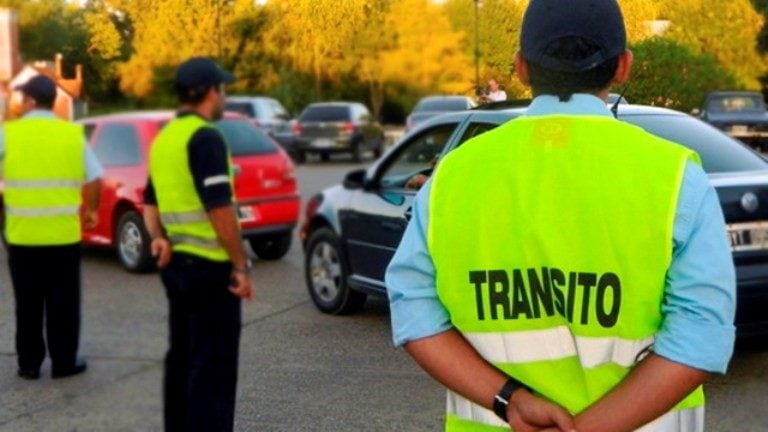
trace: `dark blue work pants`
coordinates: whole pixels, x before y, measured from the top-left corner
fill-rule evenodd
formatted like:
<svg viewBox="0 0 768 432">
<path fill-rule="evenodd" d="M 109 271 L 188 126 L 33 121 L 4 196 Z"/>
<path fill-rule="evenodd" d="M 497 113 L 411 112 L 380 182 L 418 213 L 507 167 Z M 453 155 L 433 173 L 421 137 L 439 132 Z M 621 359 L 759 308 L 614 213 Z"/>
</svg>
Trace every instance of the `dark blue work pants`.
<svg viewBox="0 0 768 432">
<path fill-rule="evenodd" d="M 45 357 L 46 351 L 46 343 L 53 367 L 57 369 L 68 369 L 74 365 L 79 344 L 81 292 L 80 281 L 81 277 L 80 268 L 81 251 L 80 243 L 66 245 L 48 246 L 30 246 L 8 245 L 8 262 L 13 286 L 16 305 L 16 345 L 19 368 L 28 371 L 38 371 Z M 43 337 L 43 327 L 45 321 L 46 338 Z"/>
<path fill-rule="evenodd" d="M 233 430 L 237 378 L 238 374 L 238 355 L 241 324 L 241 301 L 228 290 L 231 271 L 231 263 L 216 262 L 181 253 L 175 253 L 168 267 L 161 271 L 161 277 L 166 289 L 169 306 L 170 345 L 165 362 L 164 395 L 164 419 L 166 432 L 182 431 L 187 432 L 197 431 L 216 432 Z"/>
</svg>

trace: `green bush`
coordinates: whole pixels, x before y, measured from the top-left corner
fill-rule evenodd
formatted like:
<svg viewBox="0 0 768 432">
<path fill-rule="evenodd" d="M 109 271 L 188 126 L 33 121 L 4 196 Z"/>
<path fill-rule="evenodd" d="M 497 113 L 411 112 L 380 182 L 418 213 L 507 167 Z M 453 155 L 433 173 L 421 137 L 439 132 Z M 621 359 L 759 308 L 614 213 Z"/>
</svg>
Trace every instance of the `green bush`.
<svg viewBox="0 0 768 432">
<path fill-rule="evenodd" d="M 701 105 L 706 94 L 711 91 L 737 89 L 736 79 L 721 67 L 712 56 L 705 54 L 695 54 L 686 47 L 675 42 L 663 38 L 656 37 L 634 44 L 631 48 L 634 54 L 634 64 L 631 77 L 626 86 L 626 97 L 632 102 L 666 107 L 687 112 Z M 622 91 L 621 87 L 614 91 Z"/>
</svg>

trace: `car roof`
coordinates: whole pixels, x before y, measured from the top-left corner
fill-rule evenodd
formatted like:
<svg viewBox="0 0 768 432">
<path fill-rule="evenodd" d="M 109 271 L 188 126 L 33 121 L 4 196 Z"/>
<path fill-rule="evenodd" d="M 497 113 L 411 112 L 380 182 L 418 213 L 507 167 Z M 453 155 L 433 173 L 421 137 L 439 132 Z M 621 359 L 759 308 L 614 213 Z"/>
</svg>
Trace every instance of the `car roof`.
<svg viewBox="0 0 768 432">
<path fill-rule="evenodd" d="M 109 121 L 166 121 L 175 117 L 177 111 L 171 110 L 143 110 L 139 111 L 128 111 L 95 116 L 81 118 L 77 121 L 96 121 L 100 122 Z M 224 111 L 223 119 L 240 119 L 247 120 L 248 117 L 236 112 L 230 111 Z"/>
<path fill-rule="evenodd" d="M 323 102 L 318 102 L 310 103 L 307 107 L 330 106 L 343 106 L 343 107 L 355 105 L 361 105 L 361 103 L 360 102 L 350 101 L 327 101 Z"/>
<path fill-rule="evenodd" d="M 762 96 L 761 92 L 753 91 L 738 91 L 735 90 L 731 91 L 715 91 L 707 93 L 707 97 L 714 96 L 738 96 L 742 95 L 747 96 Z"/>
<path fill-rule="evenodd" d="M 234 94 L 226 96 L 226 101 L 231 102 L 245 102 L 257 100 L 267 100 L 276 101 L 277 99 L 268 96 L 258 95 L 252 95 Z"/>
<path fill-rule="evenodd" d="M 177 111 L 169 110 L 142 110 L 140 111 L 127 111 L 94 116 L 85 117 L 80 119 L 82 121 L 92 121 L 121 120 L 144 120 L 159 121 L 166 120 L 173 117 Z"/>
<path fill-rule="evenodd" d="M 469 110 L 449 112 L 432 117 L 418 124 L 413 130 L 414 132 L 419 131 L 437 124 L 452 122 L 460 122 L 470 117 L 474 120 L 485 120 L 491 122 L 496 122 L 511 119 L 525 114 L 528 106 L 510 107 L 504 105 L 495 108 L 493 107 L 482 106 Z M 621 104 L 617 107 L 619 117 L 625 116 L 650 115 L 664 115 L 687 116 L 687 114 L 677 111 L 671 109 L 651 106 L 631 104 Z"/>
</svg>

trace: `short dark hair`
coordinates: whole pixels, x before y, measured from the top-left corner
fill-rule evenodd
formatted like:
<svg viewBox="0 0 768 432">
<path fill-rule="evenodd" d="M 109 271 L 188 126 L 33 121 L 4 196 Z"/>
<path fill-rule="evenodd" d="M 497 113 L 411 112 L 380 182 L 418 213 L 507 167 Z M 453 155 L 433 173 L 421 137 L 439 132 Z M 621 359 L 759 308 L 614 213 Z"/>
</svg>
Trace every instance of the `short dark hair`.
<svg viewBox="0 0 768 432">
<path fill-rule="evenodd" d="M 209 90 L 209 89 L 219 87 L 215 85 L 201 85 L 193 87 L 183 88 L 176 87 L 176 91 L 178 100 L 181 104 L 196 105 L 202 102 Z"/>
<path fill-rule="evenodd" d="M 615 75 L 619 62 L 619 57 L 615 56 L 584 71 L 576 72 L 566 72 L 551 70 L 526 60 L 528 65 L 529 80 L 534 96 L 545 94 L 558 96 L 561 101 L 568 101 L 574 93 L 596 93 L 607 88 Z M 546 49 L 546 53 L 549 57 L 567 60 L 577 60 L 589 58 L 600 50 L 600 46 L 585 38 L 579 37 L 563 37 L 552 42 Z"/>
</svg>

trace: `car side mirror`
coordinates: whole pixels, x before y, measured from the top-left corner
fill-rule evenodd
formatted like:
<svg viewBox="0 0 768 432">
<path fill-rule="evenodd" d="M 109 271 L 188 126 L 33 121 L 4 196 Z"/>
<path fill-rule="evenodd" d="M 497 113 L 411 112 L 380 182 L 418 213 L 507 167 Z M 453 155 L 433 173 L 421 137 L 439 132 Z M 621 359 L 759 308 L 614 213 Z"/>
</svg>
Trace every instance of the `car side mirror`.
<svg viewBox="0 0 768 432">
<path fill-rule="evenodd" d="M 366 177 L 366 170 L 362 169 L 358 169 L 350 172 L 345 175 L 343 182 L 343 186 L 348 189 L 370 189 L 371 185 L 369 180 Z"/>
</svg>

